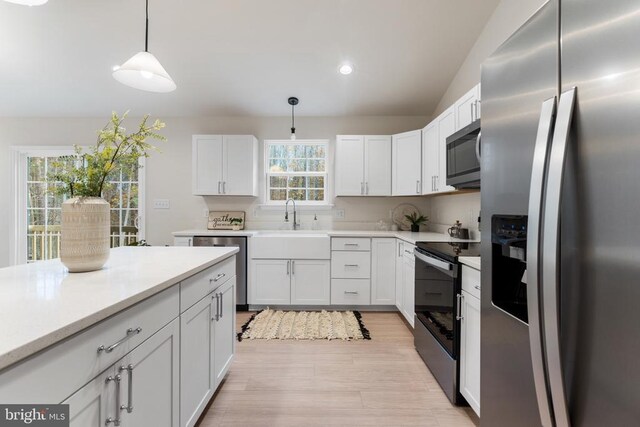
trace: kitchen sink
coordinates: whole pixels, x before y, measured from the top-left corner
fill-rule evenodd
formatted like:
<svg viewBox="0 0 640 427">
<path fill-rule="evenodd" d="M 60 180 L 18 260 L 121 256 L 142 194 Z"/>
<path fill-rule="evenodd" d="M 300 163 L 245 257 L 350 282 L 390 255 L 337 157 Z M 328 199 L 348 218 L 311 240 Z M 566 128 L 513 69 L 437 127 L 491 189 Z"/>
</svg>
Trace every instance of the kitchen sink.
<svg viewBox="0 0 640 427">
<path fill-rule="evenodd" d="M 263 231 L 257 232 L 254 236 L 249 239 L 250 257 L 254 259 L 330 259 L 330 238 L 326 231 L 302 230 L 276 230 L 274 231 Z"/>
</svg>

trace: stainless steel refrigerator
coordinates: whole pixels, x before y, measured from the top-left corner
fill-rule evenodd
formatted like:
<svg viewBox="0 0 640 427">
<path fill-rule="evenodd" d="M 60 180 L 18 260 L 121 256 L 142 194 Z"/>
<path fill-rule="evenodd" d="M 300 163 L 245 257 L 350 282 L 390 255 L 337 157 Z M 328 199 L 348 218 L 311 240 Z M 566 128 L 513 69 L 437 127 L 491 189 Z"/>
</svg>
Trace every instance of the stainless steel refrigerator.
<svg viewBox="0 0 640 427">
<path fill-rule="evenodd" d="M 640 426 L 640 0 L 550 0 L 482 65 L 482 220 L 481 426 L 514 426 Z"/>
</svg>

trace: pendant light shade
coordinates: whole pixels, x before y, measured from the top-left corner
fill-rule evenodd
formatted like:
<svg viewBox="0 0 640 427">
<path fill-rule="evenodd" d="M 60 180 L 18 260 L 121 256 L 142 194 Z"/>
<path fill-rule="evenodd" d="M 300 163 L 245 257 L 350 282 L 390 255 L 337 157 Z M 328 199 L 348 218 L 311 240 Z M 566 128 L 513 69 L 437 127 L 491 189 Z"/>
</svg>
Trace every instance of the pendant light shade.
<svg viewBox="0 0 640 427">
<path fill-rule="evenodd" d="M 294 111 L 295 107 L 299 102 L 298 98 L 294 97 L 292 97 L 288 98 L 288 100 L 289 105 L 291 105 L 292 109 L 292 119 L 291 134 L 290 138 L 292 141 L 296 140 L 295 116 L 295 112 Z"/>
<path fill-rule="evenodd" d="M 49 0 L 4 0 L 8 2 L 21 5 L 32 6 L 37 6 L 45 4 Z"/>
<path fill-rule="evenodd" d="M 175 83 L 154 55 L 145 51 L 136 54 L 113 72 L 113 77 L 121 83 L 137 89 L 154 92 L 171 92 L 177 88 Z"/>
<path fill-rule="evenodd" d="M 145 12 L 146 16 L 145 29 L 145 50 L 136 54 L 120 66 L 115 68 L 112 75 L 115 79 L 121 83 L 134 88 L 146 91 L 155 92 L 170 92 L 176 89 L 176 84 L 163 67 L 154 55 L 148 52 L 148 30 L 149 26 L 148 11 L 148 0 L 145 3 L 146 7 Z"/>
</svg>

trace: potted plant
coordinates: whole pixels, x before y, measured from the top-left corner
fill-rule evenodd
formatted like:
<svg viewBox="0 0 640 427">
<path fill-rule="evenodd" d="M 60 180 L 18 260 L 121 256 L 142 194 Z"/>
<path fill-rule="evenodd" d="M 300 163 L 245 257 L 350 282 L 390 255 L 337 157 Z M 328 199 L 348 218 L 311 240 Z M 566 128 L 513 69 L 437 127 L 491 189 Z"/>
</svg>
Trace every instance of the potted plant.
<svg viewBox="0 0 640 427">
<path fill-rule="evenodd" d="M 232 230 L 237 231 L 241 230 L 243 221 L 242 218 L 241 218 L 233 217 L 235 218 L 230 218 L 230 224 L 232 228 Z"/>
<path fill-rule="evenodd" d="M 427 222 L 428 221 L 428 217 L 422 215 L 416 212 L 414 212 L 409 215 L 405 215 L 405 217 L 411 224 L 411 231 L 414 232 L 418 232 L 419 230 L 420 225 Z"/>
<path fill-rule="evenodd" d="M 122 124 L 128 113 L 121 116 L 114 112 L 108 124 L 99 131 L 96 144 L 85 152 L 82 148 L 76 145 L 74 155 L 60 157 L 53 164 L 53 170 L 48 177 L 48 181 L 56 183 L 49 191 L 67 197 L 62 206 L 60 254 L 61 261 L 72 272 L 94 271 L 103 267 L 109 257 L 110 243 L 110 204 L 102 197 L 104 192 L 110 185 L 108 177 L 122 167 L 134 167 L 141 157 L 147 157 L 155 147 L 146 142 L 148 138 L 162 141 L 166 138 L 156 132 L 164 127 L 164 123 L 158 120 L 149 125 L 149 115 L 145 116 L 136 131 L 128 134 Z"/>
</svg>

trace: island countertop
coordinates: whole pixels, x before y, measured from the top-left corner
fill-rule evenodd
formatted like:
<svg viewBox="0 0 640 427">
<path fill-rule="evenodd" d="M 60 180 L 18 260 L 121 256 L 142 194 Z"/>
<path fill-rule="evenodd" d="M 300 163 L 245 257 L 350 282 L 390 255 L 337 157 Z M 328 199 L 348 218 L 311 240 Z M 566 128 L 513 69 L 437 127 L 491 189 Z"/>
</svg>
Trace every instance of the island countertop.
<svg viewBox="0 0 640 427">
<path fill-rule="evenodd" d="M 0 370 L 44 349 L 178 283 L 183 280 L 237 253 L 239 249 L 230 247 L 124 247 L 111 250 L 110 259 L 102 270 L 84 273 L 69 273 L 58 259 L 0 269 Z"/>
</svg>

